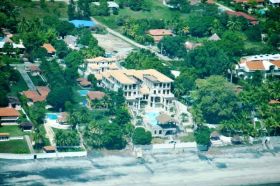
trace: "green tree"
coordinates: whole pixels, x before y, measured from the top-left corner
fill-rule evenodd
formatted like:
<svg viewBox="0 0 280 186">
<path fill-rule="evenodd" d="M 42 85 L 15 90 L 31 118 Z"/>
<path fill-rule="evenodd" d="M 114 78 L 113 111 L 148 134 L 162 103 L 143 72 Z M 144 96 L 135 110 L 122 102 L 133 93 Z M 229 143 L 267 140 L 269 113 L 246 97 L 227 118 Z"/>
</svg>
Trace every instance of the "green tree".
<svg viewBox="0 0 280 186">
<path fill-rule="evenodd" d="M 185 39 L 183 37 L 179 36 L 165 36 L 158 44 L 158 48 L 161 50 L 167 55 L 171 57 L 183 57 L 186 52 L 185 46 L 184 45 Z"/>
<path fill-rule="evenodd" d="M 206 126 L 202 126 L 202 125 L 198 127 L 194 134 L 195 138 L 197 144 L 202 145 L 208 145 L 206 146 L 210 145 L 210 129 Z"/>
<path fill-rule="evenodd" d="M 197 90 L 192 92 L 191 96 L 194 102 L 193 106 L 195 117 L 201 118 L 203 122 L 203 120 L 209 123 L 215 123 L 213 124 L 219 123 L 224 120 L 227 120 L 233 117 L 238 108 L 238 100 L 237 95 L 235 91 L 234 86 L 221 76 L 211 76 L 205 79 L 200 79 L 196 80 L 196 84 Z"/>
<path fill-rule="evenodd" d="M 72 90 L 70 88 L 61 86 L 62 87 L 53 87 L 51 91 L 48 95 L 47 99 L 48 103 L 54 107 L 54 110 L 59 111 L 64 110 L 65 102 L 67 101 L 71 101 L 72 97 L 71 98 Z"/>
<path fill-rule="evenodd" d="M 75 14 L 75 4 L 73 0 L 69 0 L 71 1 L 69 2 L 67 12 L 69 20 L 73 20 L 74 19 L 76 15 Z"/>
<path fill-rule="evenodd" d="M 150 144 L 152 139 L 152 135 L 150 131 L 145 131 L 145 129 L 141 127 L 137 127 L 139 128 L 136 128 L 133 134 L 132 138 L 133 144 L 138 145 L 146 145 Z"/>
</svg>

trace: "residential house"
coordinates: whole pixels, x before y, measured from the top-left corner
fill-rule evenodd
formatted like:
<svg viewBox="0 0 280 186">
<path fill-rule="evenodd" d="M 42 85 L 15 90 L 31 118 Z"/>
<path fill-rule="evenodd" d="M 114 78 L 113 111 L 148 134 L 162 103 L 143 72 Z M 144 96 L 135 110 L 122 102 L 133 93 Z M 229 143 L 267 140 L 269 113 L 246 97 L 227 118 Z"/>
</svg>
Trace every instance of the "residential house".
<svg viewBox="0 0 280 186">
<path fill-rule="evenodd" d="M 280 7 L 280 0 L 269 0 L 269 5 L 273 6 L 274 7 Z"/>
<path fill-rule="evenodd" d="M 81 88 L 90 88 L 92 84 L 91 84 L 90 80 L 89 82 L 86 78 L 78 78 L 76 81 L 78 82 Z"/>
<path fill-rule="evenodd" d="M 152 37 L 153 37 L 155 43 L 157 43 L 165 36 L 172 36 L 172 32 L 171 30 L 163 29 L 152 29 L 148 31 L 148 34 Z"/>
<path fill-rule="evenodd" d="M 8 97 L 9 107 L 14 108 L 17 110 L 20 110 L 21 108 L 21 104 L 18 98 L 14 96 L 8 96 L 7 99 Z"/>
<path fill-rule="evenodd" d="M 68 35 L 64 37 L 64 41 L 68 47 L 69 48 L 75 50 L 79 50 L 79 47 L 77 45 L 77 40 L 78 38 L 76 36 Z"/>
<path fill-rule="evenodd" d="M 95 102 L 99 100 L 101 100 L 107 95 L 103 92 L 99 91 L 89 91 L 87 95 L 87 106 L 90 108 L 92 108 L 94 103 Z M 104 108 L 104 105 L 95 105 L 95 108 Z"/>
<path fill-rule="evenodd" d="M 162 108 L 166 110 L 170 109 L 174 96 L 171 92 L 171 85 L 173 82 L 173 80 L 161 73 L 156 70 L 152 69 L 146 70 L 109 70 L 101 73 L 102 77 L 101 84 L 102 87 L 107 88 L 113 91 L 118 91 L 118 89 L 122 89 L 127 102 L 129 106 L 138 112 L 139 109 L 145 107 L 146 105 L 150 107 L 157 108 Z"/>
<path fill-rule="evenodd" d="M 235 16 L 242 17 L 246 19 L 253 25 L 255 25 L 259 23 L 257 19 L 254 17 L 247 14 L 243 12 L 226 11 L 226 13 L 230 16 Z"/>
<path fill-rule="evenodd" d="M 49 153 L 55 153 L 56 151 L 56 147 L 54 146 L 44 146 L 43 148 L 44 152 Z"/>
<path fill-rule="evenodd" d="M 10 135 L 9 133 L 0 133 L 0 141 L 9 141 Z"/>
<path fill-rule="evenodd" d="M 31 105 L 36 102 L 40 102 L 45 101 L 50 91 L 50 89 L 46 86 L 36 86 L 37 90 L 33 90 L 23 91 L 22 94 L 29 100 L 28 105 Z"/>
<path fill-rule="evenodd" d="M 52 56 L 55 55 L 56 50 L 55 49 L 51 44 L 47 43 L 45 43 L 45 45 L 44 43 L 42 47 L 46 49 L 48 54 L 48 55 Z"/>
<path fill-rule="evenodd" d="M 20 114 L 16 109 L 7 107 L 1 107 L 0 110 L 0 123 L 11 124 L 16 124 L 18 119 L 20 115 Z"/>
<path fill-rule="evenodd" d="M 11 39 L 12 35 L 11 36 L 7 36 L 0 41 L 0 50 L 2 54 L 2 51 L 6 43 L 11 45 L 14 50 L 18 50 L 16 51 L 19 52 L 21 54 L 23 54 L 25 49 L 25 45 L 24 47 L 23 43 L 21 39 L 20 42 L 18 44 L 12 41 Z"/>
<path fill-rule="evenodd" d="M 169 135 L 173 135 L 177 133 L 177 121 L 173 118 L 165 113 L 160 113 L 160 115 L 156 117 L 157 125 L 158 126 L 157 130 L 153 130 L 152 132 L 153 136 L 160 136 L 158 137 Z"/>
<path fill-rule="evenodd" d="M 218 41 L 222 39 L 215 33 L 216 34 L 214 34 L 207 39 L 210 41 Z"/>
<path fill-rule="evenodd" d="M 114 13 L 112 12 L 119 9 L 119 5 L 114 1 L 107 1 L 107 4 L 111 14 Z M 92 4 L 94 4 L 96 6 L 100 6 L 100 2 L 92 2 Z"/>
<path fill-rule="evenodd" d="M 241 58 L 239 63 L 236 65 L 234 73 L 237 75 L 235 76 L 243 77 L 244 79 L 249 78 L 251 78 L 254 72 L 259 71 L 263 72 L 265 78 L 268 75 L 272 75 L 279 76 L 280 74 L 280 54 L 266 54 L 264 55 L 259 55 L 243 57 Z"/>
<path fill-rule="evenodd" d="M 109 58 L 101 57 L 102 56 L 94 58 L 84 60 L 87 64 L 87 69 L 85 74 L 87 75 L 92 74 L 99 74 L 107 70 L 117 70 L 118 68 L 117 63 L 116 65 L 117 59 L 115 58 Z"/>
</svg>

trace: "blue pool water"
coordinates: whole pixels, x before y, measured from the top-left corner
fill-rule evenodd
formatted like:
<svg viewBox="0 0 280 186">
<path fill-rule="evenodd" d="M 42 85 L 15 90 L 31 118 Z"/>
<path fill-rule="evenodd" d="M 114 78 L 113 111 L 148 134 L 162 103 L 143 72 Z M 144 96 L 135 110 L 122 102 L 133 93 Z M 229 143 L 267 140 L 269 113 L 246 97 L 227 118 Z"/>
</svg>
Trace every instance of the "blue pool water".
<svg viewBox="0 0 280 186">
<path fill-rule="evenodd" d="M 89 91 L 90 90 L 78 90 L 78 92 L 80 95 L 81 96 L 86 97 L 84 96 L 88 96 L 87 95 Z"/>
<path fill-rule="evenodd" d="M 57 120 L 58 118 L 58 114 L 56 113 L 47 113 L 46 116 L 48 119 L 53 120 Z"/>
<path fill-rule="evenodd" d="M 159 112 L 153 111 L 151 112 L 149 112 L 145 114 L 145 118 L 147 118 L 150 124 L 154 125 L 158 124 L 157 123 L 156 117 L 159 116 Z"/>
</svg>

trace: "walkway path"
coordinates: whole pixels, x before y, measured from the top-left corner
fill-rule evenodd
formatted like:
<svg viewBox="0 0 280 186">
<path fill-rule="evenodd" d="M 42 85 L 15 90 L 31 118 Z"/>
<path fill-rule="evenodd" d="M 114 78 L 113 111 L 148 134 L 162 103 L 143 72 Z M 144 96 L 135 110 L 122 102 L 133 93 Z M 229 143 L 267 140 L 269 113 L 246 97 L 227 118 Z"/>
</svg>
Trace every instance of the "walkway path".
<svg viewBox="0 0 280 186">
<path fill-rule="evenodd" d="M 170 58 L 161 54 L 160 54 L 158 49 L 154 47 L 153 48 L 148 46 L 145 46 L 136 42 L 129 38 L 125 36 L 114 30 L 113 30 L 104 24 L 98 21 L 92 17 L 91 16 L 92 21 L 96 22 L 97 24 L 102 26 L 106 28 L 107 31 L 113 35 L 138 48 L 147 49 L 145 50 L 150 50 L 151 52 L 156 54 L 161 60 L 168 61 L 174 61 L 174 59 L 170 59 Z"/>
<path fill-rule="evenodd" d="M 27 73 L 24 68 L 24 64 L 11 64 L 11 66 L 15 66 L 20 73 L 22 77 L 26 83 L 29 89 L 35 91 L 36 89 L 36 88 L 31 79 Z"/>
<path fill-rule="evenodd" d="M 224 11 L 230 11 L 234 12 L 236 11 L 232 9 L 217 2 L 214 3 L 219 6 L 219 8 L 223 10 Z"/>
<path fill-rule="evenodd" d="M 46 123 L 44 125 L 46 131 L 46 135 L 49 139 L 51 146 L 56 146 L 55 141 L 55 135 L 50 125 Z"/>
<path fill-rule="evenodd" d="M 31 154 L 35 153 L 34 152 L 34 151 L 31 141 L 30 137 L 28 135 L 24 135 L 24 137 L 26 140 L 28 146 Z"/>
</svg>

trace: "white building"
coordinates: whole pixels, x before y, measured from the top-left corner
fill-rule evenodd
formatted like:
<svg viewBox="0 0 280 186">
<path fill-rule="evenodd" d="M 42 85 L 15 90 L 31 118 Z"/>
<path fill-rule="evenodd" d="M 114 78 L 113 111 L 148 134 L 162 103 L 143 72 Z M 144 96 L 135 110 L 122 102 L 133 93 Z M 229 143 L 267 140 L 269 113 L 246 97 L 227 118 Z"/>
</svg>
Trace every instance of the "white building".
<svg viewBox="0 0 280 186">
<path fill-rule="evenodd" d="M 96 75 L 107 70 L 117 70 L 119 69 L 116 63 L 117 61 L 117 59 L 116 58 L 112 58 L 96 57 L 97 58 L 87 59 L 85 61 L 87 64 L 87 69 L 85 73 L 86 76 L 90 75 L 88 74 L 92 74 Z"/>
<path fill-rule="evenodd" d="M 278 7 L 280 6 L 280 0 L 269 0 L 269 3 L 271 6 Z"/>
<path fill-rule="evenodd" d="M 133 107 L 137 112 L 140 108 L 144 108 L 146 105 L 153 108 L 161 108 L 169 112 L 174 96 L 171 91 L 171 84 L 173 80 L 159 72 L 153 69 L 149 69 L 147 70 L 108 70 L 101 73 L 102 78 L 101 82 L 101 86 L 117 92 L 118 89 L 122 89 L 125 97 L 129 106 Z"/>
<path fill-rule="evenodd" d="M 268 75 L 280 75 L 280 54 L 267 54 L 263 55 L 259 55 L 243 57 L 239 60 L 241 61 L 236 65 L 235 70 L 235 74 L 240 77 L 243 77 L 244 79 L 249 78 L 251 78 L 254 72 L 259 71 L 263 72 L 265 77 Z"/>
</svg>

